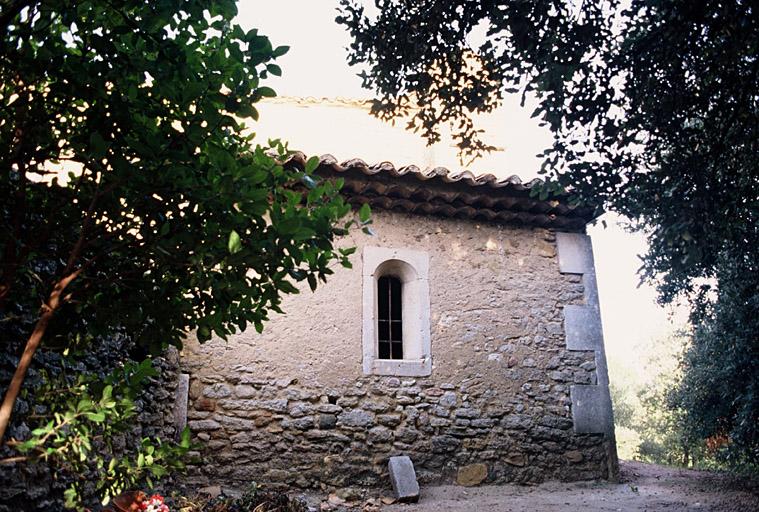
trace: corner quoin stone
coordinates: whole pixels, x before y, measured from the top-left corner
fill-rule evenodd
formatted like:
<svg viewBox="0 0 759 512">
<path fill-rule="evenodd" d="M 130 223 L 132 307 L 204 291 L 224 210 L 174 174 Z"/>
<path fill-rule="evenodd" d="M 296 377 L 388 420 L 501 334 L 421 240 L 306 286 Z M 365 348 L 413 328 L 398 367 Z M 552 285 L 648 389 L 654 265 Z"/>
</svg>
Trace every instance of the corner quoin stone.
<svg viewBox="0 0 759 512">
<path fill-rule="evenodd" d="M 611 404 L 608 392 L 598 385 L 572 385 L 570 391 L 574 422 L 574 432 L 579 433 L 602 433 L 613 436 L 614 428 L 611 413 Z"/>
<path fill-rule="evenodd" d="M 564 307 L 564 314 L 566 341 L 567 350 L 603 350 L 603 338 L 600 314 L 597 309 L 591 306 L 575 305 L 568 305 Z"/>
<path fill-rule="evenodd" d="M 582 274 L 589 273 L 594 271 L 593 264 L 592 247 L 590 243 L 590 237 L 584 234 L 557 232 L 556 235 L 560 272 L 565 273 Z"/>
<path fill-rule="evenodd" d="M 175 391 L 175 399 L 173 411 L 173 422 L 175 431 L 174 434 L 177 441 L 180 437 L 182 432 L 187 424 L 188 402 L 190 374 L 184 373 L 180 373 L 178 380 L 177 387 Z"/>
<path fill-rule="evenodd" d="M 412 461 L 408 456 L 396 456 L 390 458 L 388 464 L 388 468 L 392 486 L 396 499 L 401 502 L 414 503 L 419 500 L 420 491 Z"/>
</svg>

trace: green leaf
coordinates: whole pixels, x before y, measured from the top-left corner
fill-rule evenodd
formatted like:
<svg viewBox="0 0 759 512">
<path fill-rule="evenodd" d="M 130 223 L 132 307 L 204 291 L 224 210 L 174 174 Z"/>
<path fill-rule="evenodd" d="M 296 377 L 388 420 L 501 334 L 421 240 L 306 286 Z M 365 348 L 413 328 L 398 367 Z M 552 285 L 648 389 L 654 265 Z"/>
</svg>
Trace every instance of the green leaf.
<svg viewBox="0 0 759 512">
<path fill-rule="evenodd" d="M 320 163 L 320 158 L 317 156 L 312 156 L 306 161 L 305 166 L 305 170 L 306 174 L 311 174 L 316 170 Z"/>
<path fill-rule="evenodd" d="M 271 74 L 277 76 L 281 76 L 282 72 L 281 67 L 275 64 L 267 64 L 266 68 Z"/>
<path fill-rule="evenodd" d="M 259 113 L 257 109 L 251 104 L 244 103 L 240 105 L 236 113 L 240 117 L 247 118 L 251 118 L 256 121 L 260 120 L 259 119 Z"/>
<path fill-rule="evenodd" d="M 96 423 L 102 423 L 105 419 L 105 413 L 102 411 L 94 413 L 86 413 L 85 416 L 88 419 Z"/>
<path fill-rule="evenodd" d="M 290 47 L 285 45 L 284 46 L 280 46 L 274 49 L 271 55 L 275 58 L 279 57 L 285 54 L 289 51 Z"/>
<path fill-rule="evenodd" d="M 90 136 L 90 146 L 92 153 L 92 157 L 97 160 L 99 160 L 105 157 L 107 152 L 108 146 L 106 142 L 102 136 L 97 132 L 93 132 Z"/>
<path fill-rule="evenodd" d="M 299 291 L 293 284 L 286 280 L 283 280 L 278 283 L 277 284 L 277 288 L 286 293 L 294 294 L 298 294 L 300 292 Z"/>
<path fill-rule="evenodd" d="M 180 447 L 189 449 L 190 447 L 190 436 L 191 436 L 189 427 L 186 426 L 182 431 L 180 437 Z"/>
<path fill-rule="evenodd" d="M 255 91 L 262 97 L 276 97 L 276 93 L 272 88 L 265 86 L 259 88 Z"/>
<path fill-rule="evenodd" d="M 300 227 L 302 222 L 297 218 L 289 218 L 281 221 L 276 224 L 277 229 L 281 235 L 288 236 L 294 235 Z"/>
<path fill-rule="evenodd" d="M 242 245 L 240 235 L 234 230 L 232 230 L 229 235 L 228 244 L 228 249 L 230 254 L 235 254 L 241 250 L 242 250 Z"/>
<path fill-rule="evenodd" d="M 79 412 L 87 410 L 92 408 L 92 401 L 88 399 L 81 399 L 78 403 L 76 407 L 76 411 Z"/>
<path fill-rule="evenodd" d="M 292 239 L 295 241 L 301 241 L 309 239 L 317 235 L 313 229 L 304 227 L 299 227 L 292 235 Z"/>
<path fill-rule="evenodd" d="M 73 486 L 68 488 L 63 492 L 64 498 L 64 504 L 65 508 L 75 508 L 78 501 L 78 493 L 76 489 Z M 103 505 L 108 504 L 104 503 Z"/>
<path fill-rule="evenodd" d="M 371 209 L 368 203 L 364 203 L 359 210 L 359 218 L 362 224 L 365 224 L 369 222 L 371 215 Z"/>
<path fill-rule="evenodd" d="M 211 337 L 211 331 L 209 327 L 204 325 L 199 327 L 196 334 L 199 342 L 203 342 L 208 341 Z"/>
</svg>

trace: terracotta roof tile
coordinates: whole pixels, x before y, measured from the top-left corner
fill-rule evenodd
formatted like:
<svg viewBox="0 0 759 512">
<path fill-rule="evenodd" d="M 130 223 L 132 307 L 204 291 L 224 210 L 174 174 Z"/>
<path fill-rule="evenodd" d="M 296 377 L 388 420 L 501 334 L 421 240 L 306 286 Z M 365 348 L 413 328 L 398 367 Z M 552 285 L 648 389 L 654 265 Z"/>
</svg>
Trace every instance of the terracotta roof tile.
<svg viewBox="0 0 759 512">
<path fill-rule="evenodd" d="M 475 175 L 468 171 L 454 172 L 442 167 L 423 169 L 413 165 L 396 168 L 391 162 L 370 165 L 358 158 L 339 162 L 333 155 L 322 155 L 316 173 L 325 177 L 341 177 L 346 182 L 342 192 L 352 204 L 367 203 L 374 208 L 448 217 L 537 226 L 564 230 L 583 231 L 586 224 L 595 217 L 593 209 L 569 206 L 566 194 L 555 195 L 544 200 L 531 196 L 531 190 L 543 180 L 534 179 L 525 183 L 515 175 L 501 180 L 492 174 Z M 295 153 L 285 164 L 303 168 L 306 158 L 302 153 Z"/>
</svg>

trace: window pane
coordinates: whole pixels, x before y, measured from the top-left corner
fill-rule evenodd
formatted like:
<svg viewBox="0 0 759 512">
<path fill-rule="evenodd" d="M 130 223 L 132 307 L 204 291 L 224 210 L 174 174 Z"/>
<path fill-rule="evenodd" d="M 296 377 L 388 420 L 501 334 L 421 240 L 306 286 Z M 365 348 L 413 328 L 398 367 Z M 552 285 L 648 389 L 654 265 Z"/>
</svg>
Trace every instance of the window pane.
<svg viewBox="0 0 759 512">
<path fill-rule="evenodd" d="M 378 318 L 382 320 L 389 319 L 389 310 L 390 288 L 390 280 L 387 276 L 379 277 L 378 284 Z"/>
<path fill-rule="evenodd" d="M 388 342 L 384 342 L 380 341 L 378 345 L 378 358 L 381 359 L 390 359 L 390 343 Z"/>
<path fill-rule="evenodd" d="M 386 341 L 390 339 L 389 322 L 380 320 L 378 322 L 378 340 L 382 341 Z"/>
<path fill-rule="evenodd" d="M 396 341 L 402 341 L 402 326 L 401 322 L 397 321 L 393 321 L 391 324 L 391 340 Z"/>
<path fill-rule="evenodd" d="M 401 291 L 402 285 L 399 279 L 395 278 L 390 278 L 391 311 L 392 319 L 397 320 L 401 320 L 402 316 L 402 306 Z"/>
<path fill-rule="evenodd" d="M 403 359 L 402 333 L 402 283 L 396 276 L 383 276 L 377 279 L 377 325 L 378 359 Z"/>
</svg>

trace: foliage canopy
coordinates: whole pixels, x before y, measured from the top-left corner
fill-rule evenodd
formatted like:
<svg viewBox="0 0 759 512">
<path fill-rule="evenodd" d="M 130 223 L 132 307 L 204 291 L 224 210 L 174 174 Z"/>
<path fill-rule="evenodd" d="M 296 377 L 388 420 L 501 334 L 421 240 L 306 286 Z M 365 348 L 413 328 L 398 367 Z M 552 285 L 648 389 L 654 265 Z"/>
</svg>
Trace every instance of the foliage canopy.
<svg viewBox="0 0 759 512">
<path fill-rule="evenodd" d="M 334 249 L 333 242 L 345 229 L 336 225 L 351 209 L 338 194 L 341 183 L 321 182 L 309 176 L 319 161 L 311 158 L 304 169 L 282 167 L 288 149 L 277 140 L 264 147 L 256 146 L 242 123 L 259 118 L 254 103 L 276 93 L 262 81 L 282 72 L 274 60 L 288 51 L 286 46 L 276 47 L 256 30 L 246 31 L 232 21 L 237 12 L 234 0 L 53 0 L 11 0 L 0 7 L 0 198 L 0 322 L 21 320 L 28 327 L 26 347 L 0 410 L 0 440 L 4 434 L 14 401 L 38 345 L 74 354 L 118 333 L 125 333 L 145 352 L 157 353 L 169 344 L 179 346 L 188 331 L 195 331 L 200 342 L 253 326 L 260 332 L 270 310 L 278 311 L 283 294 L 297 293 L 296 281 L 307 281 L 312 289 L 330 273 L 332 263 L 348 264 L 349 249 Z M 59 441 L 71 455 L 71 436 L 59 440 L 53 412 L 100 424 L 103 410 L 120 410 L 102 389 L 85 382 L 80 403 L 48 407 L 52 420 L 32 435 L 40 442 L 21 446 L 32 454 Z M 24 339 L 4 341 L 8 350 Z M 131 414 L 128 403 L 119 417 Z"/>
<path fill-rule="evenodd" d="M 305 206 L 301 194 L 292 190 L 304 173 L 284 169 L 262 148 L 253 146 L 240 121 L 257 117 L 254 103 L 275 93 L 259 82 L 279 68 L 270 61 L 287 51 L 287 47 L 272 48 L 268 38 L 229 23 L 236 12 L 235 2 L 168 1 L 154 2 L 93 0 L 82 2 L 31 2 L 5 24 L 2 46 L 0 144 L 13 150 L 0 155 L 1 176 L 3 273 L 0 291 L 4 304 L 12 292 L 13 303 L 46 303 L 50 279 L 37 279 L 32 264 L 37 257 L 66 262 L 54 277 L 60 279 L 78 271 L 60 308 L 77 314 L 58 314 L 47 335 L 68 344 L 74 331 L 85 340 L 119 326 L 144 345 L 179 344 L 187 329 L 196 329 L 201 341 L 214 333 L 223 337 L 250 324 L 260 327 L 270 309 L 277 309 L 282 293 L 296 292 L 290 280 L 326 276 L 329 262 L 342 257 L 332 250 L 333 222 L 349 211 L 329 182 L 314 187 Z M 74 172 L 61 180 L 52 164 L 58 162 Z M 87 326 L 66 324 L 85 317 Z M 274 148 L 282 158 L 285 149 L 276 142 Z"/>
</svg>

